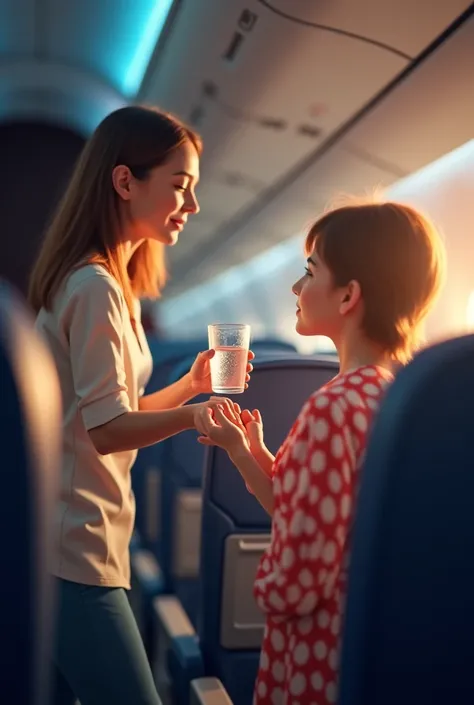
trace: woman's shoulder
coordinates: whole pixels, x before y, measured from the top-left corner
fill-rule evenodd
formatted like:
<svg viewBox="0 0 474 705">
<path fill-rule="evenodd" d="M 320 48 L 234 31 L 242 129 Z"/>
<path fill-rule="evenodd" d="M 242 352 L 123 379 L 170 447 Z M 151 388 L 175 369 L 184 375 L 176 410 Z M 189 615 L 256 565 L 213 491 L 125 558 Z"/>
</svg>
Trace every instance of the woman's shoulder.
<svg viewBox="0 0 474 705">
<path fill-rule="evenodd" d="M 304 409 L 307 415 L 314 415 L 321 416 L 328 415 L 334 417 L 341 418 L 341 412 L 345 411 L 350 407 L 366 407 L 373 408 L 385 391 L 387 386 L 393 381 L 393 374 L 382 367 L 370 365 L 362 367 L 337 376 L 323 387 L 313 393 L 306 404 Z"/>
<path fill-rule="evenodd" d="M 86 264 L 75 269 L 69 274 L 65 280 L 63 290 L 63 297 L 68 299 L 82 292 L 89 292 L 100 295 L 100 291 L 105 294 L 109 291 L 114 292 L 122 298 L 123 297 L 121 289 L 118 283 L 106 269 L 105 267 L 99 264 Z"/>
<path fill-rule="evenodd" d="M 118 283 L 103 266 L 96 264 L 86 264 L 75 269 L 68 274 L 54 298 L 51 309 L 47 311 L 41 310 L 37 319 L 39 324 L 44 320 L 60 327 L 69 325 L 74 315 L 91 319 L 105 315 L 112 309 L 122 316 L 126 306 L 123 293 Z"/>
</svg>

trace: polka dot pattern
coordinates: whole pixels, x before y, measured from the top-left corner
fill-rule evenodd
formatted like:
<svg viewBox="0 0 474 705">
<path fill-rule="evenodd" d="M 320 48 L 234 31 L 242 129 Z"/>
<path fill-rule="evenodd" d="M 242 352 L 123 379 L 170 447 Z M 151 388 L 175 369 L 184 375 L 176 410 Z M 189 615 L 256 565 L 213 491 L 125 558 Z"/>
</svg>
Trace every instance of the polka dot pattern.
<svg viewBox="0 0 474 705">
<path fill-rule="evenodd" d="M 366 439 L 374 413 L 391 378 L 387 372 L 375 367 L 364 367 L 336 378 L 308 400 L 276 457 L 273 470 L 274 509 L 271 544 L 258 569 L 254 592 L 257 603 L 267 616 L 267 620 L 258 676 L 254 694 L 254 705 L 331 705 L 337 702 L 337 673 L 339 665 L 339 641 L 347 571 L 347 535 L 352 518 L 353 502 L 358 470 L 365 453 Z"/>
</svg>

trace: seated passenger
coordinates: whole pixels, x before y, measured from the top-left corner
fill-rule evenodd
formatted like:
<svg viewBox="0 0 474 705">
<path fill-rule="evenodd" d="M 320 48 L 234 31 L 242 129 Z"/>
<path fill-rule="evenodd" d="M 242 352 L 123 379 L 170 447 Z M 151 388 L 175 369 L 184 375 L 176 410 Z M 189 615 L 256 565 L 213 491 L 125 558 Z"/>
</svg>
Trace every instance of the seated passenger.
<svg viewBox="0 0 474 705">
<path fill-rule="evenodd" d="M 333 380 L 311 395 L 275 458 L 264 445 L 262 424 L 259 411 L 243 411 L 224 400 L 222 411 L 200 410 L 197 424 L 203 443 L 223 447 L 262 506 L 272 515 L 272 543 L 261 560 L 254 587 L 257 604 L 268 615 L 253 703 L 278 705 L 316 702 L 320 705 L 336 703 L 340 627 L 346 581 L 347 557 L 359 467 L 363 459 L 370 425 L 391 377 L 392 363 L 406 363 L 419 341 L 422 321 L 430 310 L 441 283 L 444 270 L 444 248 L 433 226 L 413 208 L 392 203 L 345 206 L 324 215 L 311 229 L 306 241 L 307 265 L 305 276 L 292 287 L 297 298 L 296 329 L 302 335 L 321 335 L 329 337 L 337 347 L 341 370 Z"/>
</svg>

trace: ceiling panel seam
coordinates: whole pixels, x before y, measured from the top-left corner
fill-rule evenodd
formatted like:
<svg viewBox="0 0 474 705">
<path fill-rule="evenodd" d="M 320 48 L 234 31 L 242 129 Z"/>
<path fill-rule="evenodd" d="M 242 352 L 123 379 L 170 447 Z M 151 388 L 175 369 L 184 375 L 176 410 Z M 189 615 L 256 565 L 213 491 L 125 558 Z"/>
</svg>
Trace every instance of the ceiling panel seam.
<svg viewBox="0 0 474 705">
<path fill-rule="evenodd" d="M 411 62 L 415 58 L 399 49 L 381 41 L 340 28 L 319 23 L 294 16 L 279 9 L 272 6 L 268 0 L 257 0 L 257 2 L 276 15 L 287 21 L 307 27 L 347 37 L 347 38 L 366 43 L 403 58 Z"/>
<path fill-rule="evenodd" d="M 213 236 L 207 241 L 202 249 L 200 260 L 200 265 L 204 264 L 220 250 L 223 246 L 228 244 L 241 225 L 257 215 L 281 194 L 298 178 L 317 163 L 326 153 L 340 142 L 344 136 L 365 117 L 424 61 L 464 24 L 474 13 L 474 2 L 459 16 L 408 65 L 391 81 L 348 120 L 313 151 L 279 179 L 264 190 L 259 197 L 248 206 L 243 208 L 222 225 L 217 228 Z M 179 264 L 181 271 L 192 271 L 196 264 L 194 257 L 185 258 Z"/>
</svg>

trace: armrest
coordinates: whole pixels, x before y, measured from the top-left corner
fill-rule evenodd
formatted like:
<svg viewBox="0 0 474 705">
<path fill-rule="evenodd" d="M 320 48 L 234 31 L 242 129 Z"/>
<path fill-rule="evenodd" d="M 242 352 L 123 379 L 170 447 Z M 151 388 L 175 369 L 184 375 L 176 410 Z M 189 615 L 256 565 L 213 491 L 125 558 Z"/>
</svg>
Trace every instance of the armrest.
<svg viewBox="0 0 474 705">
<path fill-rule="evenodd" d="M 153 614 L 159 628 L 168 639 L 172 639 L 183 636 L 195 636 L 195 631 L 190 621 L 179 600 L 173 596 L 156 597 L 153 601 Z"/>
<path fill-rule="evenodd" d="M 190 705 L 233 705 L 233 704 L 220 680 L 216 678 L 204 678 L 195 679 L 191 682 L 190 699 Z"/>
<path fill-rule="evenodd" d="M 130 558 L 131 562 L 131 567 L 135 578 L 142 592 L 149 597 L 159 595 L 163 590 L 163 579 L 161 570 L 154 556 L 149 550 L 139 549 L 132 553 Z"/>
<path fill-rule="evenodd" d="M 171 640 L 167 658 L 169 675 L 172 685 L 173 701 L 178 705 L 188 705 L 190 697 L 190 685 L 193 680 L 202 678 L 204 675 L 204 665 L 201 650 L 199 646 L 198 638 L 196 634 L 190 635 L 177 636 Z"/>
<path fill-rule="evenodd" d="M 191 680 L 204 676 L 203 661 L 198 638 L 192 625 L 179 600 L 172 596 L 161 596 L 153 599 L 153 611 L 156 659 L 153 668 L 156 683 L 160 693 L 170 693 L 170 699 L 178 705 L 187 704 L 189 700 L 189 690 Z"/>
</svg>

